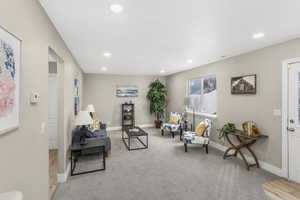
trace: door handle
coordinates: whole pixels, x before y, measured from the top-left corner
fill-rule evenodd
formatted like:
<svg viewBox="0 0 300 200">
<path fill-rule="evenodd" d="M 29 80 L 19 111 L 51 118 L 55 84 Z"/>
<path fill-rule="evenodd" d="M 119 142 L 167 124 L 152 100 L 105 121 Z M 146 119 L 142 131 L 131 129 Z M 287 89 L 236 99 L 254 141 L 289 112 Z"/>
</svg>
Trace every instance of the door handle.
<svg viewBox="0 0 300 200">
<path fill-rule="evenodd" d="M 293 128 L 287 127 L 287 130 L 291 132 L 295 132 L 295 129 Z"/>
</svg>

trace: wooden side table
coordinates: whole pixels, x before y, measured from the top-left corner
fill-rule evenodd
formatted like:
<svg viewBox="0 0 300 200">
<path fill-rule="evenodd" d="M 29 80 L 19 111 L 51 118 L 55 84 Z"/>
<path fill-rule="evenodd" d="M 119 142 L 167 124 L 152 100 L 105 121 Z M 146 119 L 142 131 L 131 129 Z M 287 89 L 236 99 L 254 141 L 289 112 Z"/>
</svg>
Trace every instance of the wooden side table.
<svg viewBox="0 0 300 200">
<path fill-rule="evenodd" d="M 243 132 L 238 130 L 238 131 L 226 134 L 225 133 L 225 137 L 230 145 L 231 145 L 225 152 L 223 158 L 224 159 L 225 159 L 232 156 L 237 157 L 238 153 L 240 155 L 246 166 L 247 170 L 250 170 L 250 167 L 257 166 L 255 167 L 260 168 L 259 162 L 255 154 L 251 148 L 250 147 L 254 144 L 255 144 L 258 139 L 267 138 L 269 137 L 265 135 L 261 135 L 254 137 L 250 137 L 244 134 L 243 133 Z M 247 160 L 241 149 L 246 148 L 250 153 L 251 155 L 254 159 L 255 163 L 250 164 Z M 230 135 L 235 136 L 237 139 L 239 143 L 238 145 L 234 144 L 229 136 Z M 230 154 L 228 153 L 232 150 L 234 150 L 234 153 Z"/>
</svg>

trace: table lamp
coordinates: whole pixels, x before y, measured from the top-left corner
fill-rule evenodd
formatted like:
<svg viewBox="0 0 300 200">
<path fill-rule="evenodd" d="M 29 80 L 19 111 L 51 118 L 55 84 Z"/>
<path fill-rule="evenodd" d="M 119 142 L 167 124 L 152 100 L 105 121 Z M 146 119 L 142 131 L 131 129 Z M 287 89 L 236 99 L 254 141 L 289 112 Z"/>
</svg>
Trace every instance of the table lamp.
<svg viewBox="0 0 300 200">
<path fill-rule="evenodd" d="M 92 119 L 93 119 L 93 113 L 95 113 L 95 109 L 93 104 L 91 104 L 86 107 L 86 111 L 88 111 Z"/>
<path fill-rule="evenodd" d="M 86 144 L 86 138 L 85 131 L 88 131 L 87 126 L 93 123 L 93 121 L 91 117 L 89 112 L 87 111 L 80 111 L 76 117 L 75 121 L 75 125 L 77 126 L 81 126 L 80 133 L 81 134 L 80 137 L 80 144 L 82 145 Z"/>
</svg>

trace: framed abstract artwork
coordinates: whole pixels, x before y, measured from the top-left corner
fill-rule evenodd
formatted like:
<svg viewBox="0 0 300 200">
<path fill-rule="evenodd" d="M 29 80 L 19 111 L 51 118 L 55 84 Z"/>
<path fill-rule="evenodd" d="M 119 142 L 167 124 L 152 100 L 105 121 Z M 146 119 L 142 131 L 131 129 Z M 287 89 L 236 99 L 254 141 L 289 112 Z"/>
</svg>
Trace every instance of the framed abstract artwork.
<svg viewBox="0 0 300 200">
<path fill-rule="evenodd" d="M 117 86 L 116 91 L 116 96 L 119 97 L 137 97 L 138 95 L 138 87 L 136 86 Z"/>
<path fill-rule="evenodd" d="M 236 77 L 231 78 L 231 94 L 256 94 L 256 75 L 248 75 L 244 76 Z"/>
<path fill-rule="evenodd" d="M 20 103 L 19 99 L 20 95 L 20 78 L 21 56 L 21 40 L 0 26 L 0 135 L 8 132 L 18 128 L 19 126 L 19 111 Z"/>
</svg>

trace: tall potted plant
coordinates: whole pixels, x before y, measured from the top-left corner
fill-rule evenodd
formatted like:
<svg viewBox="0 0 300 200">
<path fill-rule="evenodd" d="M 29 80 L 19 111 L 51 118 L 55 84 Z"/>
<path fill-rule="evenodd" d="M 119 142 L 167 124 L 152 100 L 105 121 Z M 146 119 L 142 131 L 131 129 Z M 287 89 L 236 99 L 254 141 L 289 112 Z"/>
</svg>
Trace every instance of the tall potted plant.
<svg viewBox="0 0 300 200">
<path fill-rule="evenodd" d="M 155 115 L 156 118 L 155 123 L 156 128 L 160 128 L 162 123 L 161 119 L 164 117 L 166 105 L 167 103 L 167 90 L 164 84 L 162 83 L 157 79 L 158 80 L 153 81 L 149 86 L 149 90 L 147 94 L 147 99 L 149 100 L 150 104 L 150 113 Z"/>
</svg>

